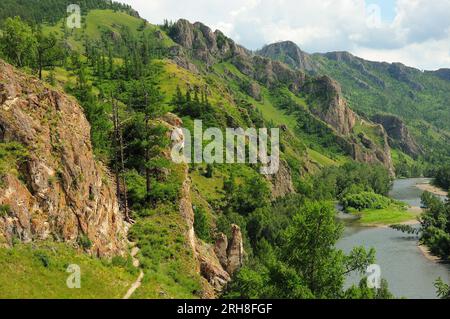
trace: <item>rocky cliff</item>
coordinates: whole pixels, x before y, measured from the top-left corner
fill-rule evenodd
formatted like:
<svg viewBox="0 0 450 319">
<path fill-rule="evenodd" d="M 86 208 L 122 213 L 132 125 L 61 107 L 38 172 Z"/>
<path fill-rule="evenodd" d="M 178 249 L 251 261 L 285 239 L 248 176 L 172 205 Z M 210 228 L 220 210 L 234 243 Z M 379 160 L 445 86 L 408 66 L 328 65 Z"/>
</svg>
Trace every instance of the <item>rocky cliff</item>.
<svg viewBox="0 0 450 319">
<path fill-rule="evenodd" d="M 308 72 L 315 73 L 317 69 L 316 63 L 312 60 L 310 55 L 302 51 L 296 44 L 291 41 L 284 41 L 264 46 L 261 50 L 259 50 L 256 54 L 266 57 L 283 62 L 293 68 Z"/>
<path fill-rule="evenodd" d="M 191 52 L 190 56 L 205 63 L 208 67 L 218 62 L 229 61 L 243 74 L 251 79 L 253 87 L 246 88 L 247 93 L 257 99 L 261 98 L 259 84 L 268 88 L 278 87 L 282 85 L 287 87 L 295 94 L 306 95 L 310 105 L 310 112 L 328 125 L 336 132 L 338 143 L 356 160 L 372 163 L 381 163 L 394 175 L 394 171 L 389 146 L 384 144 L 379 145 L 374 141 L 368 146 L 363 144 L 361 139 L 353 137 L 353 129 L 359 118 L 357 114 L 349 108 L 338 83 L 334 80 L 327 76 L 310 76 L 305 73 L 306 69 L 314 69 L 313 61 L 309 55 L 303 52 L 292 42 L 281 42 L 266 47 L 255 54 L 238 45 L 232 40 L 226 37 L 219 31 L 214 32 L 206 26 L 200 23 L 191 24 L 188 20 L 180 20 L 171 28 L 170 36 L 181 47 L 180 52 Z M 275 197 L 284 195 L 292 189 L 288 179 L 275 176 L 272 181 L 275 186 L 282 180 L 288 181 L 280 191 L 280 194 L 274 193 Z M 336 59 L 350 59 L 355 63 L 361 63 L 348 53 L 336 53 Z M 193 63 L 185 61 L 186 55 L 180 54 L 184 58 L 174 57 L 174 61 L 184 67 Z M 382 140 L 387 138 L 385 130 L 381 130 Z M 370 140 L 370 136 L 365 136 L 363 140 Z"/>
<path fill-rule="evenodd" d="M 415 158 L 416 158 L 424 152 L 422 150 L 410 133 L 409 130 L 403 121 L 398 117 L 394 115 L 384 114 L 377 114 L 372 118 L 374 122 L 379 123 L 384 127 L 386 131 L 389 136 L 389 142 L 392 147 L 396 147 L 401 149 L 405 153 Z"/>
<path fill-rule="evenodd" d="M 93 254 L 100 256 L 110 256 L 123 253 L 126 246 L 126 225 L 120 212 L 115 192 L 115 186 L 106 169 L 94 159 L 90 138 L 90 126 L 86 119 L 80 106 L 71 98 L 62 93 L 44 85 L 37 80 L 16 71 L 0 59 L 0 143 L 17 143 L 27 150 L 26 160 L 12 169 L 1 171 L 0 204 L 5 212 L 0 218 L 0 241 L 9 245 L 15 240 L 26 242 L 37 240 L 53 239 L 78 244 Z"/>
<path fill-rule="evenodd" d="M 306 83 L 303 89 L 306 93 L 314 96 L 318 102 L 312 109 L 313 114 L 314 114 L 333 127 L 339 133 L 343 135 L 349 135 L 355 125 L 357 116 L 348 106 L 342 94 L 340 86 L 338 83 L 327 76 L 323 76 Z"/>
<path fill-rule="evenodd" d="M 191 189 L 192 182 L 189 176 L 189 170 L 187 164 L 178 164 L 184 166 L 183 180 L 179 205 L 179 212 L 186 224 L 186 240 L 197 260 L 197 264 L 193 265 L 206 281 L 203 293 L 203 298 L 214 298 L 224 287 L 231 279 L 232 275 L 243 265 L 245 253 L 243 246 L 243 240 L 241 231 L 238 225 L 231 225 L 231 231 L 232 235 L 229 239 L 225 234 L 220 233 L 216 235 L 217 239 L 214 245 L 204 242 L 197 237 L 194 230 L 195 216 L 192 202 Z M 177 130 L 177 139 L 173 140 L 174 143 L 181 143 L 184 139 L 183 133 L 179 130 L 182 126 L 182 120 L 175 115 L 169 113 L 164 116 L 161 121 L 168 129 L 168 136 L 172 136 L 172 131 Z"/>
</svg>

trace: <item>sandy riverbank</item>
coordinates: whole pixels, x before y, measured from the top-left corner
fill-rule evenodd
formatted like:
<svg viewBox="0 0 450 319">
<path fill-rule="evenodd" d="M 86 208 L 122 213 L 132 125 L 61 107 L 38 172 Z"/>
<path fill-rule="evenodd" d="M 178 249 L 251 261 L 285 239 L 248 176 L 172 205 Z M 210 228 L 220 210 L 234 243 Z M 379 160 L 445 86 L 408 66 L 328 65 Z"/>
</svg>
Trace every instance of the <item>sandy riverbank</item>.
<svg viewBox="0 0 450 319">
<path fill-rule="evenodd" d="M 428 247 L 424 245 L 418 245 L 418 247 L 422 254 L 429 260 L 433 262 L 440 262 L 442 261 L 441 258 L 438 257 L 433 255 L 430 251 Z"/>
<path fill-rule="evenodd" d="M 448 192 L 438 187 L 434 186 L 429 183 L 419 183 L 421 184 L 416 184 L 416 187 L 424 191 L 426 191 L 439 196 L 447 196 Z"/>
</svg>

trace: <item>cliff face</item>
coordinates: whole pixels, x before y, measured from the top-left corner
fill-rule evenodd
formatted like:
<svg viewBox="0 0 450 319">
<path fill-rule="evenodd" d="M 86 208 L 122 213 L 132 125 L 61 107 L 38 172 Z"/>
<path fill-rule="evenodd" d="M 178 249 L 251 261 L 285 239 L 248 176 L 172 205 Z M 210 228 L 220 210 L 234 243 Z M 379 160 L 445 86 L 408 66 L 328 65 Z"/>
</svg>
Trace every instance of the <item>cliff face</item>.
<svg viewBox="0 0 450 319">
<path fill-rule="evenodd" d="M 226 235 L 221 233 L 217 234 L 217 239 L 214 245 L 209 244 L 204 242 L 197 237 L 194 230 L 195 216 L 193 208 L 191 193 L 191 181 L 187 164 L 179 164 L 184 166 L 184 172 L 179 207 L 179 212 L 186 223 L 186 240 L 196 259 L 197 263 L 193 266 L 197 272 L 201 274 L 206 281 L 204 287 L 203 298 L 214 298 L 218 292 L 222 291 L 223 287 L 231 280 L 231 276 L 243 265 L 245 255 L 241 230 L 238 225 L 232 225 L 231 228 L 232 237 L 228 239 Z M 183 141 L 184 137 L 178 129 L 182 127 L 182 120 L 172 114 L 168 114 L 162 119 L 162 123 L 168 128 L 168 136 L 172 136 L 172 131 L 177 130 L 179 136 L 173 143 L 179 143 Z"/>
<path fill-rule="evenodd" d="M 307 93 L 315 96 L 320 103 L 311 111 L 317 116 L 337 130 L 337 132 L 343 135 L 348 135 L 352 130 L 355 125 L 357 116 L 347 105 L 345 100 L 343 99 L 341 89 L 337 82 L 326 76 L 307 83 L 303 89 Z"/>
<path fill-rule="evenodd" d="M 387 168 L 391 176 L 395 176 L 395 172 L 388 140 L 388 136 L 384 128 L 380 125 L 374 125 L 362 119 L 349 108 L 342 94 L 340 85 L 326 75 L 306 83 L 302 90 L 315 97 L 316 102 L 311 112 L 333 128 L 342 139 L 337 139 L 337 142 L 344 147 L 347 151 L 356 161 L 374 164 L 381 164 Z M 377 143 L 368 136 L 363 133 L 354 134 L 354 130 L 357 123 L 370 128 L 374 131 L 379 138 L 379 143 Z"/>
<path fill-rule="evenodd" d="M 296 44 L 291 41 L 284 41 L 264 46 L 261 50 L 257 51 L 257 54 L 266 57 L 276 60 L 280 60 L 293 68 L 312 73 L 316 72 L 317 66 L 313 60 L 312 60 L 310 55 L 302 51 Z"/>
<path fill-rule="evenodd" d="M 373 121 L 380 124 L 384 127 L 386 131 L 389 136 L 389 142 L 391 146 L 400 148 L 404 152 L 414 158 L 416 158 L 424 152 L 422 150 L 410 133 L 407 127 L 403 121 L 399 118 L 397 116 L 385 114 L 378 114 L 373 117 Z"/>
<path fill-rule="evenodd" d="M 2 171 L 2 183 L 0 189 L 0 204 L 7 208 L 7 212 L 0 220 L 0 240 L 9 245 L 14 239 L 26 242 L 37 240 L 54 239 L 71 243 L 84 242 L 84 248 L 99 256 L 110 256 L 122 253 L 126 246 L 126 225 L 120 212 L 115 192 L 115 187 L 106 169 L 94 159 L 90 138 L 90 127 L 81 108 L 74 100 L 59 92 L 46 87 L 38 81 L 16 71 L 10 66 L 0 60 L 0 136 L 0 142 L 18 142 L 28 151 L 27 160 L 18 168 L 18 172 Z"/>
<path fill-rule="evenodd" d="M 179 20 L 172 28 L 170 34 L 173 40 L 180 45 L 182 51 L 190 51 L 193 57 L 202 61 L 208 66 L 223 60 L 229 61 L 242 73 L 254 81 L 269 88 L 285 85 L 294 93 L 306 94 L 310 99 L 311 105 L 310 110 L 313 115 L 329 125 L 336 133 L 337 142 L 342 145 L 355 160 L 371 163 L 380 163 L 386 167 L 393 176 L 394 172 L 389 146 L 372 143 L 368 146 L 359 139 L 353 137 L 353 129 L 360 118 L 348 106 L 343 96 L 340 85 L 334 80 L 327 76 L 316 77 L 307 75 L 302 71 L 314 71 L 313 61 L 310 56 L 303 52 L 293 42 L 282 42 L 270 45 L 255 54 L 239 46 L 232 40 L 226 37 L 219 31 L 212 32 L 209 28 L 200 23 L 191 24 L 188 20 Z M 278 176 L 272 177 L 271 181 L 275 188 L 274 197 L 283 196 L 290 192 L 293 188 L 289 178 L 282 177 L 290 175 L 288 171 L 284 171 Z M 357 59 L 347 53 L 336 53 L 336 59 L 350 60 L 363 66 Z M 247 93 L 257 100 L 261 98 L 260 87 L 248 88 Z M 173 59 L 182 66 L 189 65 L 186 61 L 180 64 L 180 56 Z M 382 139 L 387 138 L 385 130 L 381 130 Z M 279 184 L 284 187 L 278 189 Z M 365 136 L 366 141 L 370 138 Z"/>
</svg>

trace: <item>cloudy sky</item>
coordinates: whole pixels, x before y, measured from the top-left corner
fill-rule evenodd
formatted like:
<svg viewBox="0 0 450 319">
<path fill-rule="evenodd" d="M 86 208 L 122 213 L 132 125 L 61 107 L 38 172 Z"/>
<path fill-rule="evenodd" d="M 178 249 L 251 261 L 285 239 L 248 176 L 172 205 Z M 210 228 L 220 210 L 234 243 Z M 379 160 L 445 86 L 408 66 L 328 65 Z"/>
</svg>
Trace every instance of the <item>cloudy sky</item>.
<svg viewBox="0 0 450 319">
<path fill-rule="evenodd" d="M 132 5 L 141 15 L 152 23 L 161 23 L 165 19 L 176 21 L 180 18 L 186 18 L 192 22 L 199 21 L 205 23 L 214 30 L 219 29 L 239 43 L 250 49 L 257 49 L 266 44 L 284 40 L 293 40 L 305 51 L 312 53 L 345 50 L 364 58 L 377 61 L 399 62 L 422 69 L 450 68 L 450 0 L 232 0 L 118 0 Z"/>
</svg>

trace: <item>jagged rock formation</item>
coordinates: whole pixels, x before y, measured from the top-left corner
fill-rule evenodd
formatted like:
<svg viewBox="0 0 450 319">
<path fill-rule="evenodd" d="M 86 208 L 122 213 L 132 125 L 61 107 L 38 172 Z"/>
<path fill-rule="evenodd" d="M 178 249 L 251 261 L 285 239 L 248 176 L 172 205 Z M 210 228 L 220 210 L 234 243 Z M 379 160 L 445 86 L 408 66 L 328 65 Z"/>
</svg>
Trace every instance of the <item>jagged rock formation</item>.
<svg viewBox="0 0 450 319">
<path fill-rule="evenodd" d="M 407 127 L 403 121 L 398 117 L 394 115 L 384 114 L 376 114 L 372 119 L 374 122 L 379 123 L 384 127 L 386 131 L 389 136 L 389 142 L 392 147 L 396 147 L 400 148 L 403 152 L 415 158 L 416 158 L 423 153 L 420 147 L 410 133 Z"/>
<path fill-rule="evenodd" d="M 377 162 L 385 165 L 392 175 L 394 171 L 389 146 L 372 144 L 368 147 L 363 145 L 360 140 L 356 139 L 351 136 L 356 122 L 359 118 L 347 105 L 342 93 L 340 85 L 328 76 L 312 77 L 298 69 L 294 69 L 282 62 L 272 59 L 279 57 L 283 54 L 283 60 L 287 59 L 286 54 L 293 55 L 299 55 L 301 50 L 292 42 L 282 42 L 267 47 L 256 55 L 234 43 L 231 39 L 227 38 L 219 31 L 212 32 L 209 28 L 200 23 L 192 24 L 185 20 L 179 20 L 172 28 L 170 34 L 173 40 L 185 49 L 193 52 L 193 57 L 202 61 L 208 66 L 226 59 L 232 63 L 237 69 L 252 80 L 269 88 L 275 87 L 281 84 L 287 86 L 292 92 L 305 94 L 311 98 L 311 105 L 310 110 L 312 114 L 330 126 L 336 133 L 338 142 L 354 159 L 371 163 Z M 349 59 L 365 68 L 356 58 L 347 53 L 336 53 L 336 59 Z M 247 88 L 247 93 L 255 98 L 259 97 L 260 90 Z M 308 56 L 303 53 L 295 58 L 304 61 Z M 280 190 L 280 195 L 285 194 L 290 187 L 289 185 Z M 271 58 L 264 57 L 260 54 L 265 54 Z"/>
<path fill-rule="evenodd" d="M 306 92 L 315 96 L 318 100 L 322 102 L 317 108 L 313 108 L 312 112 L 317 116 L 337 130 L 341 135 L 348 135 L 352 130 L 356 122 L 356 115 L 347 105 L 342 95 L 341 89 L 338 83 L 327 76 L 323 76 L 313 81 L 307 83 L 303 89 Z"/>
<path fill-rule="evenodd" d="M 0 238 L 9 245 L 14 239 L 26 242 L 49 239 L 74 243 L 82 239 L 91 253 L 100 256 L 110 256 L 123 253 L 126 246 L 126 225 L 120 212 L 115 192 L 115 186 L 106 169 L 94 159 L 90 138 L 90 127 L 80 106 L 71 98 L 55 90 L 45 86 L 37 80 L 16 71 L 0 59 L 0 142 L 17 142 L 23 145 L 28 152 L 27 160 L 19 169 L 19 175 L 12 172 L 2 172 L 2 185 L 0 189 L 0 204 L 9 209 L 6 216 L 0 217 Z"/>
<path fill-rule="evenodd" d="M 394 167 L 388 142 L 388 135 L 381 125 L 375 126 L 376 135 L 380 137 L 381 143 L 377 143 L 367 136 L 363 134 L 359 134 L 356 139 L 352 134 L 357 121 L 365 126 L 373 126 L 373 124 L 363 120 L 347 106 L 346 102 L 342 95 L 341 88 L 338 83 L 327 76 L 323 76 L 307 83 L 303 89 L 309 94 L 313 95 L 318 103 L 311 109 L 312 113 L 331 126 L 341 138 L 337 138 L 336 142 L 342 146 L 352 157 L 355 160 L 362 162 L 375 164 L 380 163 L 387 168 L 391 176 L 395 175 Z"/>
<path fill-rule="evenodd" d="M 284 160 L 280 160 L 280 165 L 279 169 L 277 173 L 273 175 L 268 175 L 267 177 L 271 184 L 272 191 L 271 191 L 273 198 L 280 198 L 295 192 L 295 189 L 293 185 L 291 173 L 290 169 L 288 165 Z"/>
<path fill-rule="evenodd" d="M 179 211 L 185 221 L 187 226 L 186 239 L 196 257 L 198 264 L 194 266 L 207 282 L 204 293 L 204 298 L 213 298 L 217 292 L 220 292 L 227 283 L 231 280 L 231 276 L 242 266 L 244 259 L 243 239 L 240 228 L 236 225 L 232 225 L 232 238 L 228 241 L 227 237 L 223 234 L 218 234 L 216 245 L 207 244 L 197 238 L 194 229 L 195 216 L 192 203 L 191 192 L 191 182 L 189 175 L 188 166 L 185 164 L 179 164 L 185 166 L 179 206 Z M 168 113 L 160 120 L 169 130 L 168 134 L 171 136 L 173 131 L 182 127 L 182 120 L 175 115 Z M 172 141 L 176 143 L 182 142 L 184 138 L 181 131 L 179 131 L 178 140 Z"/>
<path fill-rule="evenodd" d="M 337 51 L 339 52 L 330 52 L 322 55 L 330 60 L 333 60 L 339 62 L 343 62 L 359 71 L 362 76 L 366 78 L 372 82 L 377 86 L 381 88 L 386 88 L 386 83 L 381 79 L 372 73 L 368 70 L 364 63 L 365 61 L 359 58 L 354 56 L 348 52 Z M 354 81 L 358 83 L 359 86 L 365 89 L 370 89 L 370 85 L 361 79 L 353 76 Z"/>
<path fill-rule="evenodd" d="M 374 164 L 381 164 L 385 166 L 388 170 L 389 174 L 394 177 L 395 175 L 395 170 L 391 154 L 391 150 L 388 141 L 388 136 L 385 130 L 382 125 L 374 125 L 365 121 L 361 119 L 359 121 L 364 125 L 368 126 L 372 126 L 372 129 L 381 141 L 381 143 L 374 143 L 374 141 L 366 136 L 364 133 L 359 133 L 356 138 L 352 138 L 353 142 L 352 147 L 352 156 L 354 160 L 367 163 Z"/>
<path fill-rule="evenodd" d="M 316 63 L 312 60 L 310 55 L 302 51 L 296 44 L 291 41 L 284 41 L 264 46 L 262 49 L 256 52 L 259 55 L 283 62 L 293 68 L 308 72 L 314 73 L 317 71 L 317 67 Z"/>
<path fill-rule="evenodd" d="M 388 67 L 388 71 L 391 76 L 395 79 L 402 82 L 406 83 L 413 89 L 417 91 L 420 91 L 424 89 L 423 85 L 414 81 L 411 77 L 410 73 L 414 71 L 412 68 L 409 68 L 404 65 L 400 63 L 393 63 Z"/>
<path fill-rule="evenodd" d="M 209 66 L 221 59 L 242 54 L 250 54 L 247 50 L 236 44 L 232 40 L 228 38 L 221 32 L 217 30 L 214 32 L 207 26 L 199 22 L 192 24 L 188 21 L 180 18 L 171 29 L 170 34 L 173 40 L 190 53 L 196 58 L 204 62 Z"/>
</svg>

